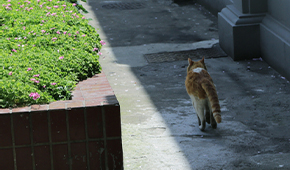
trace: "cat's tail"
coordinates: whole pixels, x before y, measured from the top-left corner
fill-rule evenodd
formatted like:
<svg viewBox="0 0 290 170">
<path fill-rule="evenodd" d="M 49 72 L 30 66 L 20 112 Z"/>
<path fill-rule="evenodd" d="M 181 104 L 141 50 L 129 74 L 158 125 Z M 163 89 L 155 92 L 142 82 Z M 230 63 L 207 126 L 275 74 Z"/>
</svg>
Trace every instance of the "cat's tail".
<svg viewBox="0 0 290 170">
<path fill-rule="evenodd" d="M 220 112 L 221 113 L 218 97 L 216 90 L 216 89 L 213 83 L 209 81 L 204 81 L 201 85 L 202 87 L 205 91 L 207 95 L 211 105 L 213 116 L 218 124 L 219 123 L 221 122 L 221 116 Z"/>
</svg>

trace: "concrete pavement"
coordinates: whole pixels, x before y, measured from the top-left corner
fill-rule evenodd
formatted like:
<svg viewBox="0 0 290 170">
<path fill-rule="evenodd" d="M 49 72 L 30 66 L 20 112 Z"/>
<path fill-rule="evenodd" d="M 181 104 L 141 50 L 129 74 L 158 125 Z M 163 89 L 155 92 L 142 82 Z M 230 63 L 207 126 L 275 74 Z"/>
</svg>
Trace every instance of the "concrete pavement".
<svg viewBox="0 0 290 170">
<path fill-rule="evenodd" d="M 129 170 L 142 169 L 146 170 L 167 169 L 179 170 L 244 169 L 290 169 L 290 135 L 289 131 L 290 119 L 289 107 L 290 99 L 290 86 L 289 81 L 282 77 L 266 63 L 260 59 L 245 61 L 235 62 L 229 57 L 214 58 L 205 60 L 208 69 L 216 85 L 222 109 L 222 122 L 215 131 L 208 124 L 204 133 L 199 130 L 196 115 L 184 86 L 187 64 L 187 60 L 155 63 L 149 63 L 143 55 L 147 54 L 191 50 L 211 47 L 218 42 L 217 23 L 217 18 L 211 14 L 198 4 L 191 3 L 178 5 L 165 0 L 125 1 L 106 1 L 101 0 L 82 3 L 89 13 L 85 14 L 86 18 L 92 18 L 90 24 L 96 28 L 102 39 L 108 42 L 102 50 L 103 54 L 100 58 L 101 65 L 120 103 L 121 108 L 122 136 L 124 159 L 124 169 Z M 130 4 L 127 8 L 115 4 L 116 9 L 109 9 L 105 5 L 119 2 Z M 139 9 L 127 9 L 137 4 Z"/>
</svg>

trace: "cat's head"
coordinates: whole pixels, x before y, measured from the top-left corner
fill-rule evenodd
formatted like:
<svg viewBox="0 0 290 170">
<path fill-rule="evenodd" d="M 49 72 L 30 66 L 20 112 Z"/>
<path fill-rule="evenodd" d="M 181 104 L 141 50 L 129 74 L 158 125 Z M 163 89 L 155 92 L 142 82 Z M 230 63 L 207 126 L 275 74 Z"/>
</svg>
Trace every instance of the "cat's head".
<svg viewBox="0 0 290 170">
<path fill-rule="evenodd" d="M 193 61 L 189 58 L 188 57 L 188 62 L 189 64 L 187 70 L 188 73 L 189 71 L 194 69 L 197 68 L 202 68 L 206 70 L 207 70 L 207 69 L 204 62 L 204 56 L 201 60 L 197 61 Z"/>
</svg>

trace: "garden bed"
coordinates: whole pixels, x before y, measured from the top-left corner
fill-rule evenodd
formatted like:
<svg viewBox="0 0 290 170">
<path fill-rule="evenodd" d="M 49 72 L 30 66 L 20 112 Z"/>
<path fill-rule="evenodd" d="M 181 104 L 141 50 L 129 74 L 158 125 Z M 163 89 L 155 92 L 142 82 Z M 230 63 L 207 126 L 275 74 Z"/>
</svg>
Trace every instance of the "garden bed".
<svg viewBox="0 0 290 170">
<path fill-rule="evenodd" d="M 0 109 L 0 158 L 0 169 L 35 169 L 46 170 L 55 169 L 68 170 L 77 169 L 75 170 L 86 169 L 96 170 L 105 169 L 123 169 L 123 159 L 121 137 L 120 107 L 112 89 L 107 80 L 104 73 L 100 73 L 91 78 L 78 83 L 73 93 L 72 100 L 54 102 L 49 104 L 41 105 L 33 105 L 28 107 L 9 109 Z"/>
<path fill-rule="evenodd" d="M 33 1 L 21 0 L 16 1 L 4 0 L 0 0 L 1 4 L 0 11 L 0 45 L 0 107 L 4 108 L 11 107 L 19 107 L 27 105 L 48 103 L 59 100 L 66 100 L 71 99 L 71 92 L 74 88 L 77 82 L 83 80 L 96 74 L 101 72 L 101 68 L 98 59 L 100 54 L 99 50 L 106 43 L 102 41 L 94 28 L 88 24 L 88 20 L 83 17 L 74 6 L 76 5 L 64 1 L 48 0 L 42 1 L 38 0 Z"/>
<path fill-rule="evenodd" d="M 0 11 L 0 101 L 0 169 L 32 169 L 49 170 L 53 169 L 70 170 L 89 169 L 93 170 L 106 169 L 123 169 L 123 161 L 121 137 L 120 106 L 104 74 L 98 61 L 101 47 L 105 44 L 94 29 L 82 15 L 78 13 L 76 6 L 78 5 L 56 0 L 36 0 L 32 1 L 24 0 L 13 1 L 9 0 L 0 0 L 1 4 Z"/>
</svg>

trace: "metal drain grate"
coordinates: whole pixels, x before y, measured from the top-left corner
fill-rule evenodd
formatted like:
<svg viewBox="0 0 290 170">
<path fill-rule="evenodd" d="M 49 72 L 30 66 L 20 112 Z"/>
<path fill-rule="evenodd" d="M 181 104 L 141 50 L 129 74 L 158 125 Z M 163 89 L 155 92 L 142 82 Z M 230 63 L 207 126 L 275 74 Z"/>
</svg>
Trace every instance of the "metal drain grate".
<svg viewBox="0 0 290 170">
<path fill-rule="evenodd" d="M 144 8 L 145 8 L 145 4 L 140 2 L 109 2 L 111 3 L 107 3 L 103 5 L 102 4 L 102 8 L 109 9 L 127 10 L 139 9 Z"/>
<path fill-rule="evenodd" d="M 149 54 L 145 54 L 144 56 L 147 60 L 147 61 L 151 63 L 166 62 L 175 61 L 186 60 L 189 58 L 193 59 L 194 60 L 200 60 L 203 56 L 206 58 L 212 58 L 227 57 L 227 54 L 220 48 L 219 44 L 215 44 L 212 48 L 205 48 L 193 50 L 186 51 L 168 52 L 157 53 Z"/>
</svg>

